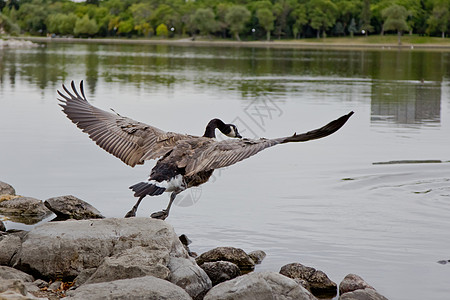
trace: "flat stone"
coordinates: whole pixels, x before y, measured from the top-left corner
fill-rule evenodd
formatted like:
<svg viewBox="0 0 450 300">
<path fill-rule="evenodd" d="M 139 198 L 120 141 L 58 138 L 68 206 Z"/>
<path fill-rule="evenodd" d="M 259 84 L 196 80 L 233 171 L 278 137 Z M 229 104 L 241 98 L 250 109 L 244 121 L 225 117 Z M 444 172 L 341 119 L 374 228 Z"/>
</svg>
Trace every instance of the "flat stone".
<svg viewBox="0 0 450 300">
<path fill-rule="evenodd" d="M 68 296 L 64 299 L 79 300 L 84 300 L 88 299 L 93 300 L 101 300 L 105 299 L 112 300 L 135 299 L 182 300 L 192 300 L 192 298 L 180 287 L 165 280 L 150 276 L 146 276 L 144 277 L 119 280 L 108 282 L 89 284 L 84 285 L 73 291 L 67 292 Z"/>
<path fill-rule="evenodd" d="M 232 247 L 217 247 L 202 254 L 198 257 L 196 259 L 198 265 L 201 265 L 206 262 L 223 261 L 228 261 L 233 263 L 237 265 L 241 271 L 250 271 L 254 269 L 255 265 L 254 261 L 241 249 Z"/>
<path fill-rule="evenodd" d="M 311 291 L 315 296 L 322 297 L 334 297 L 337 293 L 337 284 L 331 281 L 325 273 L 319 270 L 313 269 L 315 268 L 305 266 L 299 263 L 292 263 L 286 265 L 281 268 L 280 273 L 281 274 L 293 279 L 297 278 L 305 280 L 309 283 Z"/>
<path fill-rule="evenodd" d="M 104 218 L 104 216 L 94 207 L 88 203 L 72 195 L 65 196 L 55 197 L 47 199 L 44 203 L 47 208 L 57 215 L 57 220 L 77 219 L 75 220 L 91 219 Z"/>
<path fill-rule="evenodd" d="M 298 300 L 315 300 L 316 298 L 308 291 L 291 279 L 275 272 L 263 272 L 257 273 L 253 272 L 219 284 L 214 287 L 205 295 L 204 300 L 233 300 L 237 299 L 242 300 Z"/>
<path fill-rule="evenodd" d="M 207 262 L 202 264 L 201 267 L 206 273 L 211 280 L 213 286 L 225 281 L 230 280 L 237 277 L 241 275 L 240 269 L 233 263 L 226 261 L 218 261 L 214 262 Z"/>
</svg>

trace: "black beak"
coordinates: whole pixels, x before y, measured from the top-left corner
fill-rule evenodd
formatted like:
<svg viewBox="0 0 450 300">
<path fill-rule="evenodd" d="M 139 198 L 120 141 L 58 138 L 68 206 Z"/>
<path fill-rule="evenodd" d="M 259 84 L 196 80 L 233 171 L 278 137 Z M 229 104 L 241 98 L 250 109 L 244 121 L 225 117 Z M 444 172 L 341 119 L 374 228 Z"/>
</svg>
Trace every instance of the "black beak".
<svg viewBox="0 0 450 300">
<path fill-rule="evenodd" d="M 242 138 L 242 137 L 238 132 L 236 135 L 236 138 Z"/>
</svg>

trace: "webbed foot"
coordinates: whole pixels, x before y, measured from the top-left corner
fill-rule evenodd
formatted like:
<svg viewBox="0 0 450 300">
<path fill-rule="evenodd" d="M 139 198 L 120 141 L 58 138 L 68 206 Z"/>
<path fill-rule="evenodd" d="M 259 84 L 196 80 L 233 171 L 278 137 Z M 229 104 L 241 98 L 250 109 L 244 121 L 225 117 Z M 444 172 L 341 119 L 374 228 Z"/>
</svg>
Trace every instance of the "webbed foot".
<svg viewBox="0 0 450 300">
<path fill-rule="evenodd" d="M 165 210 L 161 210 L 163 211 L 159 211 L 151 214 L 150 217 L 153 218 L 157 219 L 164 220 L 168 217 L 168 212 Z"/>
</svg>

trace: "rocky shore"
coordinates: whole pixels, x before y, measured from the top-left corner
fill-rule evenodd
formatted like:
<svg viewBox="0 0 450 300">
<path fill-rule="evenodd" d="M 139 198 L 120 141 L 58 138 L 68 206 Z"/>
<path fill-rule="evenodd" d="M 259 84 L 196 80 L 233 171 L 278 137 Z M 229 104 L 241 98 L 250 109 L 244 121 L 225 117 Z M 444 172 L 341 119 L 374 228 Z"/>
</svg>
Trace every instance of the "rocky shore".
<svg viewBox="0 0 450 300">
<path fill-rule="evenodd" d="M 15 221 L 30 218 L 35 222 L 53 213 L 57 216 L 52 221 L 39 224 L 29 231 L 8 230 L 0 220 L 0 300 L 25 299 L 117 299 L 203 299 L 208 300 L 229 299 L 331 299 L 339 293 L 339 300 L 362 299 L 380 300 L 387 299 L 356 274 L 348 274 L 338 286 L 323 272 L 296 262 L 281 267 L 280 272 L 254 272 L 255 265 L 263 262 L 265 252 L 260 250 L 249 253 L 235 247 L 217 247 L 198 256 L 189 249 L 190 240 L 184 235 L 178 236 L 171 225 L 164 221 L 148 218 L 106 218 L 91 205 L 73 196 L 54 197 L 43 201 L 30 197 L 17 196 L 13 187 L 0 181 L 0 214 Z"/>
<path fill-rule="evenodd" d="M 20 48 L 30 48 L 39 47 L 40 45 L 31 41 L 27 40 L 17 39 L 10 39 L 4 40 L 0 38 L 0 49 L 5 48 L 9 48 L 13 49 Z"/>
</svg>

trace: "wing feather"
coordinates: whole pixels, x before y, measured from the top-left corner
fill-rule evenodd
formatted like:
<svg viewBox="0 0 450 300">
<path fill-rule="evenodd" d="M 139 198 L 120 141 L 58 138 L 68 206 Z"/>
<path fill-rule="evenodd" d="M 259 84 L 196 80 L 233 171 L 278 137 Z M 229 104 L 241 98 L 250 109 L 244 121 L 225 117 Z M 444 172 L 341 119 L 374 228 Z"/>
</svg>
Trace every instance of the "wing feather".
<svg viewBox="0 0 450 300">
<path fill-rule="evenodd" d="M 189 162 L 186 167 L 186 175 L 189 176 L 201 171 L 203 171 L 220 168 L 232 165 L 238 162 L 248 158 L 269 147 L 279 144 L 293 142 L 302 142 L 322 138 L 327 136 L 339 130 L 347 121 L 353 113 L 353 111 L 333 121 L 320 128 L 301 134 L 294 134 L 293 136 L 274 139 L 261 139 L 257 140 L 243 139 L 238 140 L 232 139 L 216 142 L 211 142 L 206 149 L 201 149 Z"/>
<path fill-rule="evenodd" d="M 189 136 L 174 133 L 170 133 L 170 138 L 160 142 L 159 138 L 169 134 L 157 128 L 114 113 L 104 111 L 91 105 L 87 100 L 84 92 L 83 81 L 80 82 L 80 90 L 78 91 L 73 80 L 71 83 L 72 92 L 64 84 L 62 87 L 64 92 L 58 91 L 60 105 L 67 117 L 92 139 L 99 146 L 108 152 L 122 160 L 125 163 L 133 167 L 137 164 L 143 164 L 145 160 L 154 159 L 163 155 L 175 145 L 178 140 L 185 139 Z"/>
</svg>

